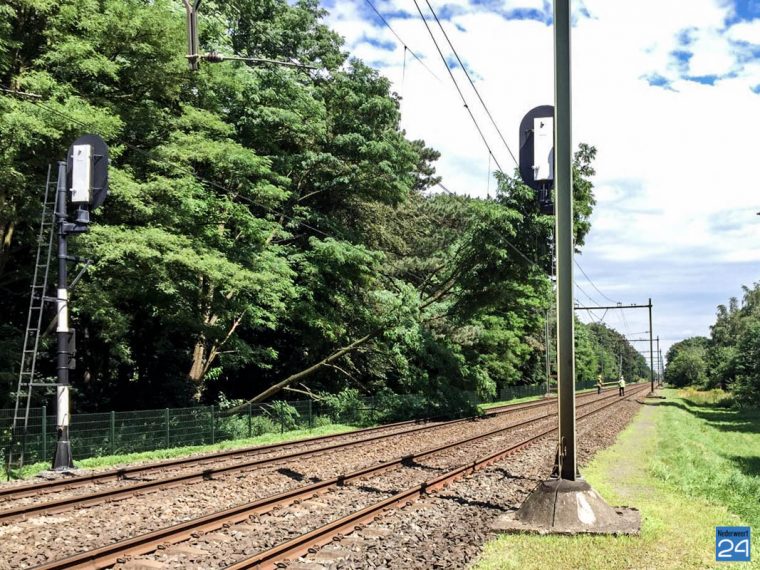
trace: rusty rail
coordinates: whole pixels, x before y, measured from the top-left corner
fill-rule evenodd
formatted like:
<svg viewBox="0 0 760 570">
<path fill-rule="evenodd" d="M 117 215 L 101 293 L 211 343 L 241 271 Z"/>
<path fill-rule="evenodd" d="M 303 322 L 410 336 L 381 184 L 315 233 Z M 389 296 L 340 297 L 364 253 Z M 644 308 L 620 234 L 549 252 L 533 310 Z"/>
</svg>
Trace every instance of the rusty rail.
<svg viewBox="0 0 760 570">
<path fill-rule="evenodd" d="M 377 518 L 387 511 L 399 505 L 410 502 L 424 495 L 445 487 L 465 475 L 473 473 L 522 449 L 555 432 L 558 428 L 552 428 L 518 443 L 450 471 L 435 478 L 409 488 L 381 501 L 271 548 L 227 566 L 224 570 L 244 570 L 251 569 L 266 570 L 276 568 L 286 561 L 306 554 L 312 549 L 321 547 L 333 541 L 335 537 L 351 533 L 359 527 Z M 608 404 L 579 416 L 579 420 L 615 405 L 623 400 L 617 399 Z M 649 388 L 645 386 L 622 398 L 626 399 L 644 392 Z"/>
<path fill-rule="evenodd" d="M 552 416 L 548 414 L 532 418 L 483 434 L 404 456 L 382 464 L 358 470 L 351 473 L 284 492 L 168 527 L 35 567 L 35 570 L 92 569 L 105 568 L 126 557 L 145 554 L 153 551 L 160 545 L 173 544 L 187 540 L 199 533 L 210 532 L 225 526 L 244 521 L 253 515 L 266 513 L 277 507 L 324 492 L 349 481 L 380 473 L 412 461 L 479 440 L 541 420 Z M 590 406 L 606 400 L 615 398 L 613 402 L 584 415 L 589 415 L 616 403 L 620 400 L 613 395 L 581 404 L 577 407 Z M 530 439 L 531 442 L 552 432 L 555 428 Z M 528 445 L 524 441 L 517 446 Z M 637 394 L 644 390 L 639 390 L 630 395 Z M 469 464 L 462 469 L 471 468 Z"/>
<path fill-rule="evenodd" d="M 134 484 L 127 487 L 111 488 L 80 496 L 74 496 L 2 510 L 0 510 L 0 524 L 24 519 L 32 515 L 36 516 L 64 512 L 74 508 L 90 507 L 108 501 L 116 501 L 125 499 L 135 495 L 211 479 L 216 475 L 239 471 L 257 469 L 282 462 L 311 457 L 328 452 L 376 442 L 381 440 L 452 425 L 461 422 L 472 421 L 478 418 L 469 417 L 440 423 L 427 424 L 409 429 L 380 434 L 356 440 L 350 440 L 316 448 L 296 451 L 290 453 L 262 459 L 255 459 L 220 467 L 212 468 Z M 547 405 L 546 402 L 533 403 L 516 405 L 487 414 L 482 417 L 490 417 Z M 275 446 L 265 446 L 270 452 Z M 97 480 L 89 477 L 88 484 Z M 29 496 L 26 492 L 21 496 Z"/>
<path fill-rule="evenodd" d="M 0 500 L 10 501 L 16 499 L 67 490 L 95 483 L 123 480 L 161 470 L 190 465 L 200 465 L 241 456 L 254 455 L 305 445 L 338 439 L 365 433 L 374 433 L 404 426 L 426 424 L 426 429 L 432 429 L 441 425 L 446 425 L 473 420 L 472 416 L 430 424 L 436 422 L 435 418 L 427 418 L 403 421 L 379 426 L 354 430 L 342 433 L 317 436 L 279 443 L 234 449 L 158 462 L 132 467 L 119 468 L 90 474 L 20 486 L 0 487 Z M 505 413 L 546 405 L 554 400 L 543 400 L 543 401 L 504 405 L 488 410 L 483 417 L 489 417 Z M 392 433 L 395 435 L 409 433 L 405 430 Z"/>
</svg>

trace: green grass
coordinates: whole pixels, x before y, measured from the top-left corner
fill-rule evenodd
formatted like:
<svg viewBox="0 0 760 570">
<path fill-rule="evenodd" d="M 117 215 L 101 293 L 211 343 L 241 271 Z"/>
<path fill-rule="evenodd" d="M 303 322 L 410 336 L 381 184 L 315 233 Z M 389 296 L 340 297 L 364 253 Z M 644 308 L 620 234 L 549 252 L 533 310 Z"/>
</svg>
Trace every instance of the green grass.
<svg viewBox="0 0 760 570">
<path fill-rule="evenodd" d="M 349 432 L 359 429 L 353 426 L 338 424 L 333 424 L 310 429 L 302 429 L 289 431 L 282 433 L 269 433 L 251 438 L 226 441 L 211 445 L 204 445 L 180 447 L 135 453 L 89 458 L 75 461 L 75 467 L 85 469 L 95 469 L 122 466 L 145 462 L 156 461 L 186 456 L 193 454 L 210 452 L 291 441 L 312 437 Z M 13 472 L 14 477 L 23 479 L 30 478 L 50 468 L 50 464 L 46 462 L 27 465 L 17 472 Z M 7 478 L 4 467 L 0 471 L 1 481 Z"/>
<path fill-rule="evenodd" d="M 615 445 L 600 453 L 583 471 L 584 476 L 611 504 L 636 506 L 642 513 L 642 535 L 634 537 L 574 537 L 513 535 L 503 536 L 488 544 L 477 569 L 538 569 L 553 568 L 590 570 L 627 569 L 645 569 L 760 568 L 760 411 L 741 411 L 722 407 L 720 394 L 668 391 L 666 400 L 651 401 L 623 433 Z M 754 563 L 715 563 L 715 529 L 717 525 L 753 527 L 752 551 Z"/>
</svg>

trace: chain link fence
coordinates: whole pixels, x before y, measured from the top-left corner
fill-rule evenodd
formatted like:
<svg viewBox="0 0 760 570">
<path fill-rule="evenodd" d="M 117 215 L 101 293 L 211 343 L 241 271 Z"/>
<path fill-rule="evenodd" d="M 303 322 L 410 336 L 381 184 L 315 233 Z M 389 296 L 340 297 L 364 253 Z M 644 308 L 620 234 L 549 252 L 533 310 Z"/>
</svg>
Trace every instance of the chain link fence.
<svg viewBox="0 0 760 570">
<path fill-rule="evenodd" d="M 546 383 L 531 385 L 520 385 L 503 387 L 499 392 L 498 397 L 498 401 L 508 401 L 521 398 L 541 396 L 547 394 L 547 387 Z M 596 387 L 596 381 L 591 380 L 576 381 L 576 391 L 586 390 L 591 389 Z M 556 394 L 557 390 L 556 381 L 553 381 L 549 387 L 549 393 Z"/>
<path fill-rule="evenodd" d="M 477 405 L 484 402 L 471 393 L 462 393 L 445 404 L 433 401 L 421 395 L 397 395 L 388 393 L 374 398 L 343 398 L 339 395 L 322 401 L 277 401 L 265 404 L 248 404 L 228 409 L 211 406 L 152 410 L 72 414 L 70 426 L 71 447 L 75 459 L 149 451 L 167 448 L 212 444 L 222 441 L 249 438 L 271 433 L 280 433 L 300 429 L 308 429 L 337 423 L 357 426 L 437 416 L 455 417 L 473 413 Z M 49 461 L 55 448 L 56 436 L 56 419 L 51 408 L 31 408 L 24 448 L 24 464 Z M 546 394 L 546 384 L 504 387 L 493 401 L 504 401 Z M 11 443 L 12 409 L 0 409 L 0 465 L 4 465 Z M 592 388 L 595 382 L 578 382 L 577 389 Z"/>
</svg>

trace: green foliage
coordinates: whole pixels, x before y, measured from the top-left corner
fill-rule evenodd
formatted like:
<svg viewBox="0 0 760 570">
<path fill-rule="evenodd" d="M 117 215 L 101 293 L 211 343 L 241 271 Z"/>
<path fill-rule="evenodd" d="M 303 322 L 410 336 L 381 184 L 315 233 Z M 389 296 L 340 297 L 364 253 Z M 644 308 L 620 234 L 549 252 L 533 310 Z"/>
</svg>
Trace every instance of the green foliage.
<svg viewBox="0 0 760 570">
<path fill-rule="evenodd" d="M 346 423 L 356 425 L 368 425 L 373 422 L 373 410 L 360 395 L 357 389 L 350 388 L 346 388 L 335 394 L 326 393 L 320 394 L 320 409 L 323 414 L 327 414 L 334 423 Z"/>
<path fill-rule="evenodd" d="M 276 433 L 280 431 L 279 427 L 273 420 L 266 416 L 257 416 L 252 417 L 250 421 L 251 425 L 251 433 L 254 437 L 269 433 Z"/>
<path fill-rule="evenodd" d="M 760 283 L 751 288 L 745 286 L 742 300 L 731 298 L 728 305 L 718 305 L 716 319 L 711 328 L 711 338 L 697 337 L 689 338 L 673 345 L 667 354 L 666 380 L 678 386 L 689 384 L 711 388 L 718 387 L 724 390 L 731 390 L 734 396 L 732 401 L 738 406 L 760 407 Z"/>
<path fill-rule="evenodd" d="M 727 305 L 719 305 L 715 322 L 710 328 L 710 338 L 698 337 L 688 338 L 672 346 L 667 355 L 668 364 L 665 370 L 665 379 L 677 386 L 694 385 L 709 388 L 719 387 L 723 390 L 731 390 L 735 397 L 730 401 L 739 406 L 760 407 L 760 320 L 760 283 L 751 288 L 743 286 L 744 294 L 740 304 L 738 299 L 732 297 Z"/>
<path fill-rule="evenodd" d="M 601 374 L 603 382 L 616 381 L 621 373 L 628 382 L 649 377 L 650 371 L 647 361 L 622 334 L 608 327 L 603 323 L 595 323 L 585 324 L 576 320 L 575 326 L 576 334 L 576 381 L 596 381 Z"/>
<path fill-rule="evenodd" d="M 755 316 L 747 325 L 738 340 L 736 364 L 736 380 L 734 391 L 737 402 L 741 405 L 760 407 L 760 319 Z"/>
<path fill-rule="evenodd" d="M 3 339 L 22 338 L 39 213 L 40 191 L 48 164 L 62 157 L 70 142 L 87 131 L 101 134 L 111 147 L 110 198 L 94 215 L 91 232 L 71 240 L 73 252 L 97 259 L 73 294 L 72 321 L 78 329 L 78 370 L 71 376 L 79 409 L 127 409 L 135 406 L 156 407 L 232 401 L 254 396 L 285 378 L 298 375 L 314 391 L 339 394 L 330 404 L 337 415 L 348 413 L 360 394 L 421 395 L 389 406 L 388 417 L 401 417 L 405 405 L 417 411 L 437 403 L 436 413 L 457 413 L 511 385 L 539 381 L 543 375 L 545 309 L 551 304 L 549 243 L 554 219 L 540 213 L 534 192 L 506 173 L 500 173 L 494 200 L 422 194 L 438 181 L 434 166 L 439 154 L 419 140 L 408 140 L 399 124 L 399 101 L 388 80 L 359 60 L 346 58 L 341 38 L 328 28 L 318 1 L 252 0 L 202 5 L 201 39 L 204 49 L 283 60 L 294 59 L 321 68 L 315 74 L 279 66 L 250 67 L 238 61 L 187 71 L 183 9 L 178 0 L 20 1 L 0 7 L 0 84 L 41 94 L 40 101 L 0 94 L 0 305 Z M 575 234 L 579 248 L 590 228 L 594 148 L 581 144 L 574 161 Z M 0 341 L 0 393 L 4 399 L 17 375 L 20 341 Z M 597 369 L 598 345 L 583 340 L 583 375 Z M 298 414 L 277 402 L 271 412 L 274 422 L 298 423 Z M 40 358 L 41 375 L 54 375 L 53 358 Z M 223 428 L 236 433 L 245 427 L 231 419 Z M 367 411 L 361 422 L 376 421 Z"/>
<path fill-rule="evenodd" d="M 318 428 L 326 426 L 332 425 L 333 423 L 332 419 L 328 416 L 320 415 L 316 415 L 312 420 L 314 428 Z"/>
<path fill-rule="evenodd" d="M 298 424 L 300 416 L 299 412 L 291 405 L 284 401 L 274 401 L 267 405 L 269 419 L 282 431 L 294 430 Z"/>
<path fill-rule="evenodd" d="M 665 381 L 673 386 L 680 387 L 688 385 L 705 386 L 707 378 L 707 365 L 705 360 L 706 352 L 704 348 L 696 344 L 690 346 L 682 347 L 669 362 L 665 374 Z"/>
</svg>

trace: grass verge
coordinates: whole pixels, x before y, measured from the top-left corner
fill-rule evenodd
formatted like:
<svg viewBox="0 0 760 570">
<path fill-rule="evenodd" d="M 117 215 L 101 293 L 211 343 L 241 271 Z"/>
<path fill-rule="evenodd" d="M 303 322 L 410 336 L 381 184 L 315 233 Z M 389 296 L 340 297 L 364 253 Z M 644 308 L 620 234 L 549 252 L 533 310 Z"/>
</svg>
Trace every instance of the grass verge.
<svg viewBox="0 0 760 570">
<path fill-rule="evenodd" d="M 225 441 L 211 445 L 187 446 L 134 453 L 90 458 L 75 461 L 76 468 L 84 469 L 95 469 L 122 466 L 145 462 L 158 461 L 202 453 L 211 453 L 211 452 L 292 441 L 318 436 L 336 434 L 355 431 L 358 427 L 340 424 L 331 424 L 311 429 L 304 429 L 289 431 L 282 433 L 268 433 L 257 437 Z M 14 478 L 30 478 L 50 468 L 50 463 L 34 463 L 23 467 L 19 472 L 13 471 Z M 0 481 L 7 479 L 4 467 L 0 467 Z"/>
<path fill-rule="evenodd" d="M 518 568 L 522 570 L 553 568 L 593 570 L 624 569 L 684 569 L 722 568 L 760 569 L 760 411 L 742 411 L 724 408 L 717 397 L 667 390 L 665 400 L 650 401 L 612 447 L 599 453 L 583 471 L 587 480 L 613 505 L 632 505 L 642 512 L 642 534 L 636 537 L 550 536 L 507 535 L 490 542 L 476 568 L 481 570 Z M 751 526 L 753 530 L 752 552 L 754 561 L 750 563 L 719 563 L 715 561 L 715 526 Z"/>
</svg>

